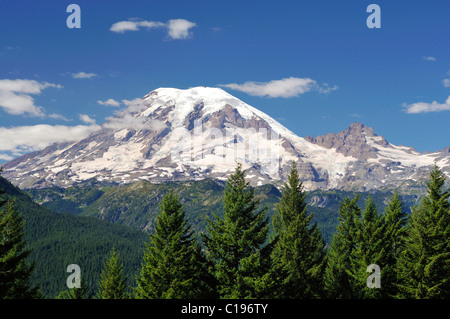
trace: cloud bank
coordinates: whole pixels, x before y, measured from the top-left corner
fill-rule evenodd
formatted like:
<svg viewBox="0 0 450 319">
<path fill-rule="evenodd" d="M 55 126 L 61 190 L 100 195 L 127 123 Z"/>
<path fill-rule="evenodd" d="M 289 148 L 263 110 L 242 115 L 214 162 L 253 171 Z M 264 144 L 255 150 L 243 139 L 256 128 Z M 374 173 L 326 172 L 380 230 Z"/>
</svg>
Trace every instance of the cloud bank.
<svg viewBox="0 0 450 319">
<path fill-rule="evenodd" d="M 42 107 L 34 104 L 34 98 L 30 95 L 39 95 L 45 88 L 62 88 L 61 85 L 44 82 L 38 82 L 34 80 L 19 79 L 15 80 L 3 79 L 0 82 L 0 107 L 9 114 L 16 115 L 21 115 L 26 114 L 37 117 L 46 117 Z"/>
<path fill-rule="evenodd" d="M 40 150 L 54 143 L 61 142 L 66 142 L 80 140 L 86 137 L 93 132 L 99 130 L 101 126 L 95 125 L 86 126 L 84 125 L 72 126 L 39 124 L 41 125 L 25 126 L 19 126 L 10 128 L 0 127 L 0 159 L 7 160 L 13 159 L 13 157 L 6 152 L 10 153 L 14 156 L 19 156 L 34 151 Z"/>
</svg>

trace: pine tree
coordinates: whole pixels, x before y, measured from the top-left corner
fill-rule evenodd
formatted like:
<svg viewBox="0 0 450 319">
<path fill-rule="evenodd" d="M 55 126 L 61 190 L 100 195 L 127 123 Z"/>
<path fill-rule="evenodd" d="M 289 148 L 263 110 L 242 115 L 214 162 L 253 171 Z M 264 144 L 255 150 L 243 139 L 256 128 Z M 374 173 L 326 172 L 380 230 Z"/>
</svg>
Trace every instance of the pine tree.
<svg viewBox="0 0 450 319">
<path fill-rule="evenodd" d="M 344 298 L 346 299 L 354 297 L 354 290 L 351 284 L 351 277 L 348 272 L 351 267 L 351 262 L 350 257 L 356 247 L 356 237 L 359 231 L 359 219 L 361 215 L 361 210 L 358 206 L 359 195 L 356 195 L 352 200 L 345 198 L 340 204 L 338 218 L 340 222 L 334 235 L 327 256 L 327 263 L 324 277 L 326 294 L 330 298 Z"/>
<path fill-rule="evenodd" d="M 110 251 L 110 255 L 107 260 L 102 271 L 100 279 L 99 291 L 97 294 L 97 299 L 126 299 L 126 279 L 123 274 L 123 265 L 119 263 L 119 255 L 116 249 L 114 248 Z"/>
<path fill-rule="evenodd" d="M 146 245 L 147 249 L 144 255 L 144 262 L 137 281 L 138 286 L 135 290 L 137 299 L 163 299 L 206 298 L 210 296 L 212 290 L 209 285 L 208 272 L 199 248 L 187 223 L 182 205 L 177 195 L 171 191 L 164 196 L 160 205 L 160 211 L 155 229 L 155 233 L 150 236 L 151 243 Z"/>
<path fill-rule="evenodd" d="M 407 215 L 404 203 L 400 199 L 398 193 L 395 193 L 391 198 L 384 212 L 385 226 L 384 235 L 384 245 L 386 249 L 385 263 L 382 270 L 382 287 L 383 297 L 388 298 L 396 298 L 399 293 L 398 284 L 399 286 L 399 280 L 398 261 L 400 253 L 403 249 L 403 245 L 406 229 Z"/>
<path fill-rule="evenodd" d="M 26 259 L 30 252 L 29 250 L 25 249 L 25 243 L 23 240 L 23 232 L 24 222 L 16 209 L 14 201 L 9 200 L 7 201 L 0 199 L 0 299 L 18 299 L 39 298 L 40 294 L 37 287 L 30 287 L 30 277 L 34 267 L 27 264 Z"/>
<path fill-rule="evenodd" d="M 383 215 L 379 215 L 375 204 L 370 195 L 367 200 L 360 220 L 357 220 L 358 225 L 354 244 L 354 248 L 350 252 L 350 266 L 347 272 L 350 276 L 351 285 L 353 292 L 353 298 L 380 298 L 383 296 L 381 287 L 375 287 L 371 288 L 367 287 L 367 280 L 369 275 L 367 272 L 367 266 L 374 264 L 380 267 L 384 275 L 384 270 L 386 258 L 385 236 L 384 221 Z M 382 275 L 381 282 L 384 282 Z"/>
<path fill-rule="evenodd" d="M 207 250 L 208 259 L 214 264 L 214 272 L 217 279 L 217 287 L 220 298 L 259 298 L 264 290 L 268 276 L 265 270 L 264 252 L 263 245 L 266 241 L 269 227 L 268 219 L 265 215 L 267 209 L 256 210 L 260 202 L 254 198 L 254 190 L 245 179 L 245 175 L 242 169 L 242 165 L 238 164 L 235 173 L 231 174 L 227 181 L 224 192 L 224 200 L 223 219 L 214 213 L 214 220 L 208 219 L 207 234 L 202 236 Z"/>
<path fill-rule="evenodd" d="M 445 190 L 444 185 L 446 177 L 436 165 L 430 174 L 430 178 L 427 184 L 427 194 L 418 207 L 414 207 L 406 228 L 407 233 L 404 249 L 400 255 L 398 264 L 401 272 L 401 296 L 408 298 L 427 299 L 450 298 L 450 205 L 449 201 L 450 189 Z"/>
<path fill-rule="evenodd" d="M 287 181 L 284 185 L 281 199 L 276 207 L 276 211 L 273 220 L 273 227 L 275 235 L 275 242 L 272 254 L 272 264 L 273 268 L 272 272 L 275 276 L 276 288 L 274 287 L 274 297 L 281 298 L 314 298 L 322 295 L 322 280 L 324 268 L 325 248 L 321 233 L 316 224 L 311 226 L 311 222 L 313 215 L 307 213 L 306 195 L 299 177 L 294 161 Z"/>
</svg>

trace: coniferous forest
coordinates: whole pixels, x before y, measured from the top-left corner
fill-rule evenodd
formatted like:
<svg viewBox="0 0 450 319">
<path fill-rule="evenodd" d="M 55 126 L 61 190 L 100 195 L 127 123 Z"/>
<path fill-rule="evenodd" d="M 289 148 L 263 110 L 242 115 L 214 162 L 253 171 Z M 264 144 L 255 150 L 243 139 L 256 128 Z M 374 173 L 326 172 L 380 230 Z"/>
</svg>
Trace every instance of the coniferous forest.
<svg viewBox="0 0 450 319">
<path fill-rule="evenodd" d="M 3 183 L 0 205 L 0 299 L 42 298 L 77 299 L 268 299 L 446 299 L 450 297 L 450 190 L 445 188 L 445 176 L 436 165 L 427 180 L 427 193 L 409 214 L 399 195 L 395 193 L 382 211 L 369 195 L 363 206 L 358 204 L 359 195 L 341 201 L 338 211 L 338 225 L 330 243 L 326 242 L 307 205 L 306 194 L 296 167 L 293 162 L 290 174 L 284 185 L 272 218 L 267 217 L 267 208 L 261 206 L 254 189 L 246 180 L 240 163 L 226 182 L 221 215 L 214 213 L 208 219 L 205 231 L 199 234 L 194 231 L 186 216 L 182 201 L 174 191 L 168 191 L 161 200 L 154 230 L 148 233 L 140 232 L 89 217 L 56 214 L 32 201 L 11 184 Z M 73 256 L 79 256 L 78 262 L 83 265 L 83 258 L 95 259 L 102 255 L 101 269 L 83 269 L 79 287 L 68 288 L 65 281 L 70 274 L 64 268 L 73 262 Z M 45 272 L 49 276 L 58 271 L 58 283 L 51 287 L 41 285 L 42 278 L 33 277 L 39 259 L 46 260 Z M 26 225 L 47 224 L 47 229 L 38 234 Z M 36 214 L 23 218 L 22 212 L 35 210 Z M 38 245 L 40 255 L 30 259 Z M 50 296 L 43 291 L 57 291 Z"/>
</svg>

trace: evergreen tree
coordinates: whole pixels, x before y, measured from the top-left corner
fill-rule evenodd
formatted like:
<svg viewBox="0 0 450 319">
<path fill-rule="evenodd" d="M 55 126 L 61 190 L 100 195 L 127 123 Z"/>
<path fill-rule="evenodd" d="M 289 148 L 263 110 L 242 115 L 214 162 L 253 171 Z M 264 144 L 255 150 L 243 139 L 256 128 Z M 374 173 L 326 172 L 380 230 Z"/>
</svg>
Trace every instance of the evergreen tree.
<svg viewBox="0 0 450 319">
<path fill-rule="evenodd" d="M 414 207 L 406 228 L 407 232 L 404 249 L 400 255 L 398 264 L 401 272 L 401 295 L 407 298 L 428 299 L 442 298 L 446 299 L 450 298 L 450 207 L 449 199 L 450 195 L 450 189 L 443 189 L 446 177 L 436 165 L 430 174 L 430 178 L 427 184 L 427 194 L 418 207 Z"/>
<path fill-rule="evenodd" d="M 123 274 L 123 265 L 119 263 L 119 254 L 114 247 L 111 251 L 110 255 L 106 262 L 101 274 L 99 291 L 97 295 L 97 299 L 126 299 L 126 279 Z"/>
<path fill-rule="evenodd" d="M 37 287 L 30 287 L 30 277 L 34 267 L 27 264 L 26 259 L 30 252 L 29 250 L 25 249 L 25 243 L 23 240 L 23 232 L 24 222 L 16 209 L 14 202 L 10 200 L 6 201 L 0 198 L 0 299 L 18 299 L 39 298 L 40 294 Z M 0 197 L 3 192 L 1 190 Z"/>
<path fill-rule="evenodd" d="M 196 243 L 192 232 L 187 224 L 182 206 L 176 194 L 171 191 L 163 197 L 160 207 L 160 211 L 155 229 L 155 233 L 150 236 L 152 243 L 146 244 L 147 249 L 144 255 L 144 262 L 137 281 L 138 287 L 134 290 L 138 299 L 165 299 L 206 298 L 211 295 L 212 289 L 209 285 L 207 266 L 202 257 L 201 251 Z"/>
<path fill-rule="evenodd" d="M 334 235 L 327 256 L 327 263 L 324 277 L 326 294 L 330 298 L 344 298 L 346 299 L 354 297 L 354 290 L 351 284 L 351 277 L 347 270 L 351 268 L 351 262 L 350 257 L 356 247 L 356 240 L 359 229 L 359 219 L 361 215 L 361 210 L 358 206 L 359 195 L 357 195 L 351 200 L 346 198 L 340 204 L 338 218 L 340 222 Z"/>
<path fill-rule="evenodd" d="M 266 240 L 269 228 L 268 219 L 265 215 L 267 208 L 257 211 L 259 201 L 254 198 L 254 190 L 245 179 L 245 175 L 242 169 L 242 165 L 238 164 L 235 172 L 228 178 L 224 192 L 224 202 L 223 219 L 214 214 L 214 220 L 208 220 L 207 235 L 202 235 L 207 251 L 207 256 L 214 265 L 214 272 L 217 279 L 217 289 L 221 298 L 257 298 L 263 295 L 269 277 L 266 270 L 264 257 L 267 255 L 262 247 Z"/>
<path fill-rule="evenodd" d="M 294 162 L 287 182 L 284 185 L 281 199 L 276 207 L 276 211 L 273 218 L 273 227 L 276 238 L 272 254 L 272 264 L 273 268 L 272 272 L 275 276 L 276 287 L 274 287 L 274 297 L 299 299 L 300 298 L 314 298 L 322 295 L 322 280 L 324 268 L 325 248 L 321 233 L 316 224 L 311 227 L 311 222 L 313 215 L 307 213 L 306 195 L 301 182 Z"/>
<path fill-rule="evenodd" d="M 86 282 L 83 277 L 81 277 L 80 284 L 80 288 L 75 288 L 77 287 L 67 289 L 59 293 L 55 298 L 56 299 L 91 299 L 92 295 L 93 294 L 89 294 L 88 287 L 86 284 Z"/>
<path fill-rule="evenodd" d="M 399 283 L 398 258 L 403 248 L 403 244 L 406 230 L 405 228 L 407 220 L 407 215 L 404 204 L 400 199 L 399 195 L 396 192 L 391 198 L 384 212 L 385 226 L 384 235 L 384 245 L 386 249 L 385 263 L 382 270 L 382 287 L 383 297 L 388 298 L 396 298 L 399 292 L 398 287 Z"/>
<path fill-rule="evenodd" d="M 365 207 L 360 220 L 357 220 L 358 225 L 354 244 L 354 248 L 350 252 L 350 267 L 347 271 L 351 278 L 351 285 L 353 292 L 353 298 L 378 298 L 382 297 L 382 291 L 381 287 L 375 287 L 371 288 L 367 287 L 367 281 L 369 274 L 367 272 L 367 267 L 372 264 L 379 266 L 383 274 L 385 265 L 386 257 L 385 237 L 384 228 L 384 220 L 383 216 L 378 214 L 376 206 L 371 197 L 369 196 L 365 203 Z M 384 282 L 382 275 L 381 282 Z"/>
</svg>

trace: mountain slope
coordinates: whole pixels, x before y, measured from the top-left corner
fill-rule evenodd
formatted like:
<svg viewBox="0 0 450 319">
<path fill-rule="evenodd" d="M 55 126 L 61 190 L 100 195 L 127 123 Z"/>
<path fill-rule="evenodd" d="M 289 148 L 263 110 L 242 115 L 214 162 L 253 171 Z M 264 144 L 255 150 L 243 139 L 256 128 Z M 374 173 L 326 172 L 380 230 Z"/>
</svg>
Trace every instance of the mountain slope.
<svg viewBox="0 0 450 319">
<path fill-rule="evenodd" d="M 171 181 L 185 181 L 212 178 L 223 180 L 235 169 L 236 161 L 242 162 L 251 183 L 256 186 L 271 183 L 279 186 L 289 172 L 291 160 L 295 160 L 306 189 L 347 189 L 351 190 L 392 189 L 402 184 L 405 189 L 421 185 L 428 175 L 428 171 L 435 161 L 446 172 L 450 175 L 450 154 L 448 150 L 429 154 L 421 154 L 410 148 L 389 144 L 383 137 L 375 135 L 372 129 L 356 123 L 343 132 L 314 138 L 309 137 L 303 138 L 296 135 L 266 114 L 236 98 L 219 88 L 196 87 L 185 90 L 169 88 L 159 88 L 139 99 L 101 125 L 98 130 L 83 140 L 52 145 L 41 151 L 25 155 L 6 164 L 4 175 L 21 189 L 58 186 L 65 188 L 94 179 L 102 182 L 124 184 L 144 180 L 156 183 Z"/>
<path fill-rule="evenodd" d="M 34 285 L 39 285 L 46 298 L 53 298 L 59 293 L 67 288 L 66 280 L 70 273 L 66 273 L 67 266 L 71 264 L 77 264 L 81 267 L 82 278 L 87 285 L 90 293 L 94 293 L 97 285 L 102 268 L 113 246 L 119 251 L 125 272 L 130 274 L 129 283 L 134 285 L 134 276 L 139 269 L 144 249 L 144 242 L 148 241 L 148 234 L 122 225 L 116 225 L 90 217 L 74 216 L 66 214 L 57 214 L 31 200 L 30 197 L 0 176 L 0 188 L 5 192 L 4 197 L 15 200 L 17 209 L 21 214 L 24 221 L 24 238 L 27 248 L 32 251 L 27 260 L 35 265 L 31 280 Z"/>
<path fill-rule="evenodd" d="M 347 173 L 340 181 L 342 189 L 365 191 L 375 189 L 396 189 L 401 191 L 410 192 L 423 189 L 423 182 L 429 175 L 431 169 L 435 163 L 450 177 L 450 147 L 431 153 L 421 153 L 411 147 L 397 146 L 390 143 L 383 137 L 375 134 L 373 129 L 360 123 L 352 123 L 349 128 L 337 134 L 332 133 L 314 138 L 309 136 L 305 137 L 307 141 L 333 150 L 346 156 L 351 156 L 357 160 L 347 166 Z"/>
<path fill-rule="evenodd" d="M 37 189 L 31 189 L 26 191 L 35 201 L 60 213 L 77 214 L 83 216 L 92 216 L 113 223 L 125 225 L 150 232 L 154 230 L 156 216 L 159 212 L 160 201 L 164 194 L 171 188 L 179 196 L 188 220 L 197 234 L 205 231 L 208 217 L 213 217 L 213 213 L 222 216 L 224 183 L 209 179 L 198 181 L 183 181 L 155 184 L 145 181 L 141 181 L 129 184 L 112 186 L 103 186 L 97 182 L 81 187 Z M 338 216 L 339 204 L 345 197 L 352 198 L 357 194 L 355 192 L 337 191 L 317 191 L 307 192 L 308 211 L 314 214 L 313 223 L 317 222 L 325 238 L 329 243 L 338 223 Z M 260 207 L 267 206 L 267 216 L 271 219 L 275 211 L 275 204 L 279 202 L 281 195 L 280 191 L 272 185 L 268 184 L 255 187 L 255 197 L 261 200 Z M 359 205 L 364 208 L 364 201 L 371 195 L 380 210 L 388 203 L 392 194 L 391 192 L 360 193 Z M 411 206 L 416 205 L 420 197 L 416 195 L 405 195 L 401 198 L 406 204 L 408 211 Z"/>
</svg>

